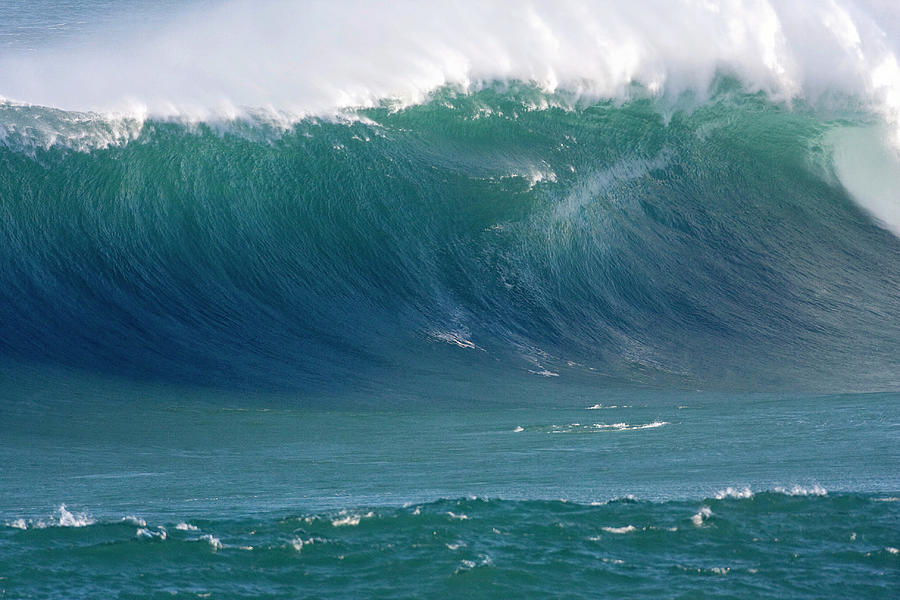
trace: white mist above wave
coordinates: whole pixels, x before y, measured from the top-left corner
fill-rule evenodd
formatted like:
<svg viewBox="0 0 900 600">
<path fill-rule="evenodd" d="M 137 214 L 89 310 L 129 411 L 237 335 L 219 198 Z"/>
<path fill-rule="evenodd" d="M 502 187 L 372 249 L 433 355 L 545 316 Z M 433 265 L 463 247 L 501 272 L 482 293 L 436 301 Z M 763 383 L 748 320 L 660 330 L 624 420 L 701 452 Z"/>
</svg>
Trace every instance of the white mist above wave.
<svg viewBox="0 0 900 600">
<path fill-rule="evenodd" d="M 598 0 L 475 3 L 463 1 L 439 7 L 411 2 L 253 2 L 237 0 L 173 14 L 167 25 L 125 34 L 97 32 L 74 47 L 49 46 L 17 52 L 13 46 L 0 54 L 0 95 L 10 100 L 74 110 L 207 118 L 232 116 L 250 107 L 312 115 L 347 107 L 370 106 L 388 98 L 404 103 L 422 102 L 432 90 L 445 85 L 476 86 L 483 81 L 518 80 L 532 82 L 548 90 L 564 89 L 594 97 L 623 97 L 635 82 L 655 94 L 675 94 L 688 88 L 703 92 L 717 72 L 724 70 L 740 77 L 750 89 L 764 90 L 777 99 L 812 98 L 834 91 L 860 97 L 895 123 L 900 121 L 900 69 L 897 58 L 900 11 L 887 2 L 820 1 L 772 2 L 761 0 L 699 1 L 644 0 L 627 3 Z"/>
<path fill-rule="evenodd" d="M 900 6 L 888 0 L 637 0 L 627 3 L 606 0 L 572 0 L 480 3 L 466 0 L 438 6 L 412 2 L 257 2 L 234 0 L 201 4 L 138 24 L 112 28 L 109 15 L 98 15 L 98 28 L 77 42 L 56 43 L 49 34 L 45 47 L 17 48 L 14 44 L 0 51 L 0 100 L 105 114 L 101 138 L 110 144 L 131 139 L 145 117 L 195 121 L 226 120 L 262 112 L 289 124 L 308 115 L 327 115 L 386 102 L 399 106 L 424 102 L 434 90 L 450 85 L 468 91 L 490 82 L 526 81 L 548 91 L 564 91 L 588 99 L 625 99 L 636 90 L 667 99 L 691 90 L 701 99 L 718 73 L 736 75 L 748 91 L 762 91 L 777 102 L 846 103 L 880 117 L 887 162 L 895 165 L 900 139 Z M 853 195 L 892 231 L 900 232 L 896 197 L 882 186 L 861 185 L 854 159 L 847 159 L 845 139 L 838 142 L 838 175 Z M 0 126 L 0 132 L 38 130 L 51 143 L 65 128 L 31 124 Z"/>
</svg>

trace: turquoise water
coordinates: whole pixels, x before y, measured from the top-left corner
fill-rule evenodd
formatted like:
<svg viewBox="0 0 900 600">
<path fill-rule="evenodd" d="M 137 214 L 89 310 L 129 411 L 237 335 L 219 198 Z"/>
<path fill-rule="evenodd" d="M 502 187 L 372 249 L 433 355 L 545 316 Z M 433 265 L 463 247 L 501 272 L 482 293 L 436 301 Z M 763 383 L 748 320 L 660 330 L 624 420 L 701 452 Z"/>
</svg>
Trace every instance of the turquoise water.
<svg viewBox="0 0 900 600">
<path fill-rule="evenodd" d="M 661 87 L 641 69 L 609 94 L 595 79 L 629 67 L 592 59 L 596 43 L 584 47 L 585 64 L 560 65 L 569 38 L 561 36 L 548 64 L 554 82 L 515 74 L 544 64 L 519 45 L 522 11 L 509 9 L 509 32 L 474 13 L 449 64 L 437 60 L 459 32 L 409 7 L 386 23 L 362 3 L 338 16 L 326 5 L 197 2 L 189 14 L 176 5 L 97 0 L 0 5 L 0 598 L 406 598 L 410 597 L 895 598 L 900 585 L 900 245 L 898 235 L 890 95 L 863 67 L 880 64 L 892 36 L 871 36 L 860 6 L 822 21 L 832 34 L 847 17 L 866 42 L 842 61 L 837 83 L 808 63 L 804 86 L 821 75 L 825 92 L 785 98 L 759 82 L 760 45 L 716 59 L 715 37 L 746 18 L 709 30 L 709 48 L 666 53 L 672 84 Z M 529 22 L 559 33 L 560 23 L 613 9 L 587 4 L 584 14 L 538 4 Z M 792 54 L 760 68 L 804 63 L 790 9 L 777 6 Z M 653 24 L 642 20 L 614 47 L 657 51 Z M 829 53 L 829 38 L 804 17 L 816 55 Z M 503 61 L 469 44 L 470 24 Z M 707 80 L 684 86 L 685 59 L 693 78 L 711 60 Z M 700 7 L 684 4 L 688 23 L 707 23 Z M 450 68 L 470 51 L 467 81 Z M 317 101 L 333 92 L 343 100 L 325 110 Z"/>
<path fill-rule="evenodd" d="M 489 597 L 621 597 L 892 597 L 900 580 L 897 430 L 900 425 L 898 394 L 826 396 L 738 395 L 651 391 L 603 392 L 585 390 L 552 407 L 507 405 L 491 408 L 444 406 L 393 409 L 296 407 L 217 396 L 217 403 L 183 393 L 174 398 L 152 388 L 99 401 L 100 390 L 82 381 L 65 379 L 66 389 L 95 401 L 51 402 L 42 387 L 19 382 L 19 393 L 31 401 L 8 401 L 3 405 L 0 565 L 6 597 L 275 597 L 405 597 L 427 595 Z"/>
</svg>

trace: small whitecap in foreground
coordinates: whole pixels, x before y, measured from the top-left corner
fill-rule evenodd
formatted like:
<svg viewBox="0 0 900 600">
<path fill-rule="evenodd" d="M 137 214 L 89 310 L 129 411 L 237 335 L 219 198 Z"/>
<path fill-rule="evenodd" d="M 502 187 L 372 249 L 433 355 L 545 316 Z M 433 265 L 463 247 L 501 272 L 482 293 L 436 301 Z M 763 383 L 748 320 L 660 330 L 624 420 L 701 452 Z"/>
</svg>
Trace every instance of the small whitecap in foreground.
<svg viewBox="0 0 900 600">
<path fill-rule="evenodd" d="M 739 488 L 727 487 L 726 489 L 717 491 L 715 495 L 716 499 L 720 500 L 728 498 L 737 499 L 748 499 L 753 497 L 754 495 L 749 487 L 745 486 L 744 488 Z"/>
<path fill-rule="evenodd" d="M 167 538 L 167 532 L 164 528 L 160 527 L 154 531 L 149 529 L 145 527 L 142 527 L 136 530 L 136 537 L 148 539 L 156 539 L 160 541 L 165 541 Z"/>
<path fill-rule="evenodd" d="M 57 525 L 63 527 L 83 527 L 94 524 L 95 520 L 89 517 L 86 513 L 74 514 L 68 511 L 65 504 L 61 504 L 57 510 L 58 514 Z"/>
<path fill-rule="evenodd" d="M 827 496 L 827 490 L 818 484 L 815 484 L 811 487 L 805 487 L 798 485 L 794 485 L 790 488 L 780 487 L 774 487 L 775 492 L 790 496 Z"/>
<path fill-rule="evenodd" d="M 485 554 L 478 555 L 478 560 L 471 560 L 465 559 L 461 561 L 454 573 L 459 574 L 460 572 L 467 571 L 480 567 L 488 567 L 493 566 L 493 561 L 489 555 Z"/>
<path fill-rule="evenodd" d="M 698 527 L 702 526 L 705 520 L 709 519 L 713 514 L 710 508 L 704 505 L 696 514 L 691 517 L 691 520 L 694 525 Z"/>
<path fill-rule="evenodd" d="M 624 534 L 633 532 L 638 530 L 635 526 L 630 524 L 622 527 L 602 527 L 602 530 L 609 533 L 618 534 Z"/>
<path fill-rule="evenodd" d="M 214 551 L 218 551 L 224 547 L 220 539 L 210 534 L 205 535 L 201 536 L 200 540 L 208 542 Z"/>
<path fill-rule="evenodd" d="M 369 512 L 364 514 L 346 514 L 343 516 L 332 520 L 331 524 L 336 527 L 343 526 L 356 526 L 360 524 L 361 519 L 374 517 L 374 512 Z"/>
</svg>

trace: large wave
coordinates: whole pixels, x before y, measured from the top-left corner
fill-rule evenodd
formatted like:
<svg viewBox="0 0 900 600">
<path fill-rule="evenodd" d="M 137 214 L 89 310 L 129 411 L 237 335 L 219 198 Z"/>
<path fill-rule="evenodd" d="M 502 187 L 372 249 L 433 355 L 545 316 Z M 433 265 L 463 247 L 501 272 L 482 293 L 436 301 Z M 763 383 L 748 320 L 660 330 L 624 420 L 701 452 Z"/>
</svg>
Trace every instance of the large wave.
<svg viewBox="0 0 900 600">
<path fill-rule="evenodd" d="M 898 71 L 890 5 L 729 3 L 568 3 L 527 7 L 458 5 L 438 13 L 415 7 L 278 3 L 259 7 L 237 2 L 203 10 L 203 19 L 178 16 L 152 34 L 3 54 L 0 65 L 0 135 L 0 260 L 0 351 L 8 359 L 77 367 L 95 372 L 230 386 L 330 387 L 332 381 L 389 383 L 437 374 L 462 380 L 495 379 L 500 371 L 534 379 L 858 390 L 896 389 L 900 346 L 900 245 L 892 178 L 897 179 Z"/>
</svg>

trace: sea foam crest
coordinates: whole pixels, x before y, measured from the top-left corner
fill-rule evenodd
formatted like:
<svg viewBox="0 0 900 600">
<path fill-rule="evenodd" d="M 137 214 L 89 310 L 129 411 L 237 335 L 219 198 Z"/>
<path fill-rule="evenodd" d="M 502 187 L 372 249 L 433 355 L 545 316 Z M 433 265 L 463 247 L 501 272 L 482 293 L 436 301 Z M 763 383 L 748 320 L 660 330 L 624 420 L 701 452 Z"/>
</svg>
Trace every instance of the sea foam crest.
<svg viewBox="0 0 900 600">
<path fill-rule="evenodd" d="M 330 521 L 333 527 L 348 526 L 358 526 L 361 520 L 374 517 L 374 512 L 370 512 L 363 514 L 349 514 L 342 510 L 341 515 Z"/>
<path fill-rule="evenodd" d="M 160 526 L 154 530 L 144 527 L 138 528 L 135 535 L 140 538 L 151 539 L 155 539 L 161 541 L 165 541 L 167 538 L 167 532 L 165 528 Z"/>
<path fill-rule="evenodd" d="M 633 532 L 638 530 L 635 526 L 628 524 L 630 525 L 619 527 L 602 527 L 602 530 L 614 534 L 624 534 Z"/>
<path fill-rule="evenodd" d="M 200 537 L 200 541 L 206 541 L 212 548 L 214 552 L 220 550 L 224 547 L 220 539 L 210 534 L 207 534 Z"/>
<path fill-rule="evenodd" d="M 818 484 L 815 484 L 810 487 L 806 487 L 795 484 L 789 488 L 781 487 L 775 487 L 774 491 L 778 493 L 790 496 L 827 496 L 827 490 Z"/>
<path fill-rule="evenodd" d="M 715 498 L 719 500 L 728 498 L 737 499 L 748 499 L 753 497 L 754 495 L 749 487 L 746 486 L 742 488 L 727 487 L 723 490 L 720 490 L 715 493 Z"/>
<path fill-rule="evenodd" d="M 720 68 L 736 73 L 751 87 L 785 99 L 835 90 L 864 95 L 895 121 L 900 117 L 900 69 L 897 58 L 900 8 L 887 2 L 845 0 L 780 2 L 768 0 L 697 1 L 685 0 L 639 0 L 623 3 L 595 0 L 536 0 L 525 5 L 509 0 L 486 4 L 467 0 L 439 7 L 408 1 L 390 5 L 353 0 L 338 4 L 295 1 L 272 3 L 233 0 L 220 5 L 174 11 L 165 26 L 123 35 L 98 29 L 66 48 L 8 49 L 0 63 L 0 94 L 21 101 L 78 110 L 122 110 L 155 115 L 234 116 L 247 107 L 267 107 L 303 114 L 376 104 L 389 97 L 402 104 L 423 101 L 432 90 L 448 84 L 471 88 L 485 81 L 510 80 L 532 81 L 548 90 L 565 89 L 592 96 L 623 97 L 635 82 L 653 93 L 705 88 Z"/>
<path fill-rule="evenodd" d="M 711 510 L 708 506 L 702 506 L 698 512 L 691 517 L 691 521 L 695 526 L 699 527 L 703 526 L 704 522 L 710 518 L 711 518 L 713 514 Z"/>
</svg>

